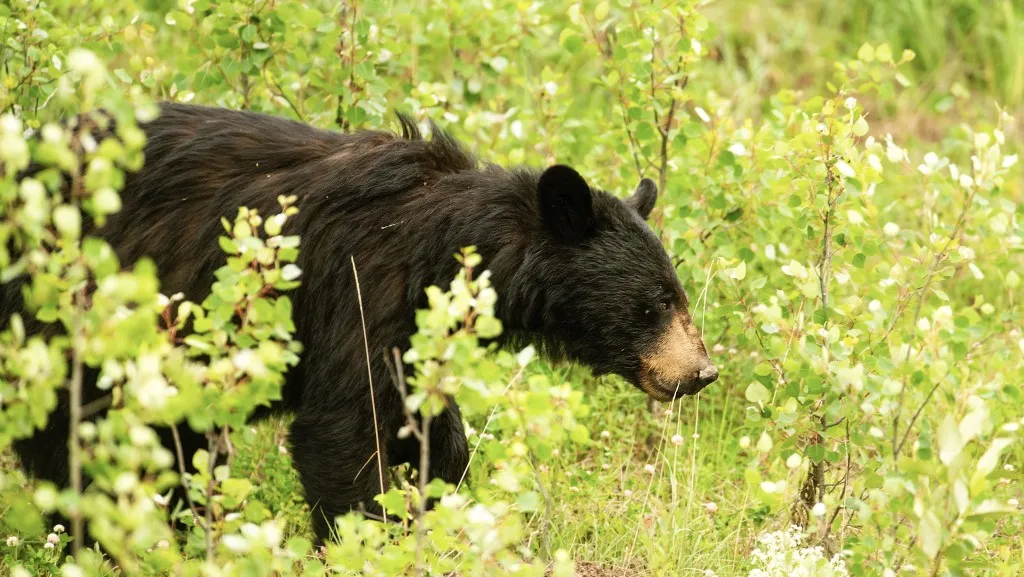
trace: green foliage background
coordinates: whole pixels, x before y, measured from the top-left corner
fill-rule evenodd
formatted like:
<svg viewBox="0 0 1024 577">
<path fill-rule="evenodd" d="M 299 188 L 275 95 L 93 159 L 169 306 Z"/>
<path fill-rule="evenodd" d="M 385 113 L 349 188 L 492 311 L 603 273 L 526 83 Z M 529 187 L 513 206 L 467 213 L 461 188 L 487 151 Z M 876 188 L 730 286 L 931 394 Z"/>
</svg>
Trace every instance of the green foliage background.
<svg viewBox="0 0 1024 577">
<path fill-rule="evenodd" d="M 175 535 L 165 526 L 145 533 L 111 512 L 126 496 L 97 503 L 85 516 L 111 519 L 110 540 L 135 535 L 116 560 L 127 574 L 411 573 L 541 574 L 547 564 L 564 573 L 572 561 L 611 568 L 618 575 L 791 575 L 804 562 L 810 576 L 834 571 L 805 550 L 780 561 L 758 537 L 794 524 L 829 557 L 842 551 L 851 575 L 1019 575 L 1024 569 L 1020 438 L 1024 344 L 1021 136 L 1013 117 L 1024 102 L 1024 7 L 1015 1 L 729 2 L 510 2 L 78 1 L 13 2 L 0 6 L 0 85 L 1 239 L 19 238 L 55 259 L 113 276 L 117 265 L 74 235 L 78 207 L 94 215 L 115 210 L 121 169 L 137 165 L 137 133 L 120 131 L 120 145 L 85 152 L 28 145 L 26 132 L 101 106 L 129 126 L 162 99 L 263 111 L 335 130 L 391 126 L 395 109 L 438 120 L 484 159 L 502 164 L 571 162 L 593 182 L 623 196 L 647 175 L 663 190 L 652 222 L 674 257 L 721 378 L 701 395 L 648 412 L 640 393 L 614 378 L 594 379 L 578 368 L 549 367 L 526 356 L 482 359 L 472 329 L 425 315 L 421 353 L 454 339 L 461 355 L 443 361 L 454 380 L 420 381 L 426 397 L 453 385 L 470 408 L 471 445 L 479 446 L 469 479 L 436 515 L 414 523 L 421 493 L 441 490 L 405 484 L 387 498 L 388 509 L 408 509 L 410 537 L 349 518 L 340 530 L 348 538 L 318 554 L 309 548 L 306 515 L 283 441 L 283 423 L 239 428 L 237 416 L 275 393 L 275 378 L 262 382 L 252 397 L 228 398 L 225 382 L 188 376 L 185 350 L 161 344 L 155 313 L 136 327 L 153 348 L 111 351 L 120 360 L 159 354 L 168 380 L 232 405 L 193 427 L 230 433 L 238 452 L 229 470 L 208 468 L 189 481 L 197 500 L 216 500 L 218 516 Z M 70 377 L 60 355 L 75 344 L 31 345 L 5 332 L 0 385 L 0 450 L 41 424 L 29 407 L 46 406 Z M 0 541 L 0 571 L 57 572 L 68 538 L 47 549 L 38 511 L 74 507 L 74 496 L 55 497 L 15 472 L 7 455 L 0 479 L 0 536 L 18 537 L 15 545 Z M 12 171 L 27 155 L 73 173 L 73 154 L 103 158 L 77 207 L 28 195 Z M 154 424 L 188 412 L 189 404 L 154 411 L 129 403 L 104 433 L 114 445 L 136 425 Z M 287 364 L 287 321 L 270 315 L 281 326 L 254 336 L 255 342 L 282 340 L 265 359 L 275 371 Z M 15 253 L 0 255 L 4 271 L 30 270 L 41 287 L 58 274 Z M 73 282 L 38 299 L 77 319 Z M 143 482 L 133 506 L 177 479 L 170 469 Z M 155 285 L 143 283 L 117 297 L 159 304 Z M 64 575 L 102 574 L 97 561 L 81 557 Z M 209 312 L 260 292 L 258 283 L 248 292 L 222 295 Z M 461 279 L 447 299 L 488 290 Z M 145 448 L 150 470 L 161 471 L 160 451 Z M 155 280 L 145 266 L 124 278 Z M 241 349 L 253 344 L 220 326 Z M 111 478 L 137 461 L 112 464 Z"/>
</svg>

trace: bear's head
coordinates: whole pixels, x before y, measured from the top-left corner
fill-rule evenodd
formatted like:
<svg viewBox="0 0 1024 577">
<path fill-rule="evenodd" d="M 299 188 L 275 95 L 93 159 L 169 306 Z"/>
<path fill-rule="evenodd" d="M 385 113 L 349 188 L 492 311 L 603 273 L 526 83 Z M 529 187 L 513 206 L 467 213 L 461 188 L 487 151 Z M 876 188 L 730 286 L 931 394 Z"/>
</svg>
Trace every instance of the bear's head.
<svg viewBox="0 0 1024 577">
<path fill-rule="evenodd" d="M 593 190 L 574 169 L 557 164 L 544 171 L 536 182 L 541 241 L 531 255 L 533 275 L 541 275 L 542 292 L 535 293 L 533 311 L 542 315 L 541 326 L 535 324 L 534 333 L 543 331 L 543 341 L 554 353 L 591 367 L 598 374 L 614 373 L 622 376 L 655 399 L 663 401 L 696 393 L 717 379 L 718 372 L 703 343 L 700 332 L 693 324 L 689 309 L 690 303 L 669 256 L 646 220 L 657 201 L 657 186 L 649 179 L 642 179 L 632 196 L 624 201 L 600 190 Z"/>
</svg>

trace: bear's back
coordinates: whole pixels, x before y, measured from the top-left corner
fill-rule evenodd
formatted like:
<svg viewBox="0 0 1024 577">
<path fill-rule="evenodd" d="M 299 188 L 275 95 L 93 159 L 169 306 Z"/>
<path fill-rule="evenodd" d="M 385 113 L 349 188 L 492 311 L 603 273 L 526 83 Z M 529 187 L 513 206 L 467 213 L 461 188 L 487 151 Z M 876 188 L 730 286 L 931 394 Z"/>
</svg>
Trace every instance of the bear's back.
<svg viewBox="0 0 1024 577">
<path fill-rule="evenodd" d="M 147 136 L 144 167 L 137 173 L 129 175 L 121 195 L 123 207 L 98 233 L 110 243 L 126 266 L 147 255 L 157 263 L 164 293 L 184 292 L 191 299 L 201 299 L 208 290 L 213 271 L 225 261 L 216 241 L 223 232 L 221 218 L 233 219 L 240 205 L 256 209 L 265 217 L 279 212 L 278 195 L 297 195 L 300 212 L 292 232 L 303 235 L 303 246 L 316 245 L 318 233 L 326 227 L 352 221 L 355 214 L 371 210 L 384 216 L 390 207 L 399 206 L 411 198 L 432 191 L 426 184 L 449 174 L 476 168 L 476 161 L 444 132 L 435 131 L 431 140 L 424 140 L 412 120 L 401 116 L 402 134 L 379 131 L 341 133 L 318 129 L 302 123 L 263 114 L 197 106 L 164 103 L 159 117 L 143 126 Z"/>
</svg>

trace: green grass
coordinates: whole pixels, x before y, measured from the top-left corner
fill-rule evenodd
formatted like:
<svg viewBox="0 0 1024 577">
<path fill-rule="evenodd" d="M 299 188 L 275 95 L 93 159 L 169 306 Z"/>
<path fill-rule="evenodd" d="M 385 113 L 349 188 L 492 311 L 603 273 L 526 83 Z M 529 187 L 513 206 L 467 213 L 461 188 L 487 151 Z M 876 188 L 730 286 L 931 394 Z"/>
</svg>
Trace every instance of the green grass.
<svg viewBox="0 0 1024 577">
<path fill-rule="evenodd" d="M 715 46 L 723 63 L 720 80 L 721 94 L 733 95 L 739 110 L 756 114 L 761 100 L 781 88 L 821 89 L 837 59 L 852 58 L 863 43 L 889 43 L 895 55 L 908 48 L 917 54 L 908 75 L 916 87 L 900 95 L 897 107 L 874 111 L 876 116 L 899 123 L 901 136 L 909 131 L 932 141 L 956 120 L 972 120 L 989 115 L 994 102 L 1013 112 L 1024 106 L 1024 4 L 1017 0 L 880 0 L 840 3 L 820 0 L 800 1 L 746 2 L 729 0 L 710 2 L 705 13 L 722 34 Z"/>
<path fill-rule="evenodd" d="M 560 548 L 573 552 L 575 559 L 614 568 L 630 567 L 652 575 L 704 575 L 705 569 L 713 568 L 721 575 L 739 574 L 754 537 L 768 522 L 750 497 L 740 473 L 746 467 L 737 442 L 743 413 L 735 383 L 726 375 L 699 396 L 659 407 L 652 415 L 641 392 L 616 378 L 592 379 L 581 370 L 555 370 L 554 375 L 575 376 L 576 385 L 587 390 L 588 402 L 593 409 L 583 422 L 596 440 L 587 450 L 564 450 L 541 475 L 554 505 L 550 511 L 543 510 L 531 519 L 531 539 L 539 544 L 545 529 L 549 534 L 551 552 Z M 287 419 L 274 419 L 235 434 L 235 474 L 251 480 L 256 488 L 252 496 L 287 521 L 287 533 L 309 537 L 308 509 L 301 496 L 301 489 L 285 447 Z M 478 456 L 470 473 L 487 466 Z M 655 474 L 644 471 L 647 464 L 655 465 Z M 673 444 L 674 435 L 681 437 L 681 444 Z"/>
</svg>

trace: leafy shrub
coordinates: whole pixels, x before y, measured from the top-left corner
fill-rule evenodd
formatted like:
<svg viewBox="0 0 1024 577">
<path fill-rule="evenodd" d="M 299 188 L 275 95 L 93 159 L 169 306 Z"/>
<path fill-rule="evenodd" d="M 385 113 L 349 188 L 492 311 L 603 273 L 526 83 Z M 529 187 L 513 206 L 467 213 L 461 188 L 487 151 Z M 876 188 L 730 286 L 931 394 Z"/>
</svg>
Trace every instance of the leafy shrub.
<svg viewBox="0 0 1024 577">
<path fill-rule="evenodd" d="M 914 55 L 875 41 L 837 59 L 822 89 L 745 100 L 720 93 L 731 71 L 711 57 L 722 48 L 700 2 L 688 0 L 666 7 L 626 2 L 462 3 L 207 2 L 15 2 L 0 7 L 5 32 L 0 80 L 0 282 L 24 274 L 31 315 L 62 324 L 69 337 L 27 337 L 17 317 L 0 336 L 0 451 L 42 425 L 62 386 L 74 394 L 83 366 L 101 368 L 112 408 L 105 419 L 77 428 L 76 461 L 97 483 L 63 491 L 26 479 L 0 452 L 0 570 L 14 574 L 100 575 L 110 561 L 68 542 L 66 532 L 43 526 L 41 512 L 61 511 L 90 530 L 125 574 L 461 574 L 568 575 L 574 560 L 590 560 L 628 573 L 741 575 L 794 570 L 794 559 L 811 560 L 807 574 L 826 575 L 840 555 L 850 575 L 1017 575 L 1023 569 L 1024 525 L 1020 511 L 1022 335 L 1020 130 L 1003 110 L 978 109 L 976 124 L 951 127 L 923 149 L 885 116 L 904 89 Z M 471 250 L 459 255 L 465 268 L 446 291 L 434 287 L 406 359 L 418 368 L 407 377 L 406 406 L 432 414 L 444 393 L 454 393 L 466 415 L 474 457 L 462 487 L 426 484 L 406 473 L 380 501 L 401 522 L 376 525 L 348 516 L 339 522 L 340 542 L 313 552 L 295 490 L 278 422 L 252 432 L 244 423 L 249 412 L 279 395 L 282 372 L 298 359 L 285 291 L 302 277 L 293 264 L 300 239 L 281 236 L 280 224 L 295 211 L 287 197 L 278 216 L 244 210 L 224 227 L 225 266 L 209 299 L 200 304 L 162 295 L 151 263 L 124 270 L 109 247 L 88 235 L 87 223 L 119 210 L 123 172 L 140 167 L 143 136 L 135 121 L 149 118 L 158 97 L 272 112 L 323 127 L 351 129 L 386 124 L 391 107 L 439 119 L 497 163 L 570 161 L 591 178 L 625 194 L 642 174 L 657 179 L 664 196 L 651 219 L 674 258 L 722 377 L 711 390 L 650 415 L 639 409 L 639 395 L 619 381 L 535 362 L 530 351 L 490 351 L 478 342 L 499 330 L 485 266 Z M 190 456 L 199 473 L 181 476 L 150 427 L 180 421 L 208 434 L 209 449 Z M 165 495 L 179 482 L 189 487 L 190 504 L 169 512 Z M 118 129 L 109 139 L 93 138 L 112 117 Z M 46 168 L 29 178 L 17 175 L 31 160 Z M 183 340 L 176 333 L 188 319 L 200 330 Z M 429 436 L 429 418 L 403 432 Z M 65 177 L 78 185 L 69 197 L 58 192 Z M 234 320 L 235 307 L 260 313 Z"/>
</svg>

